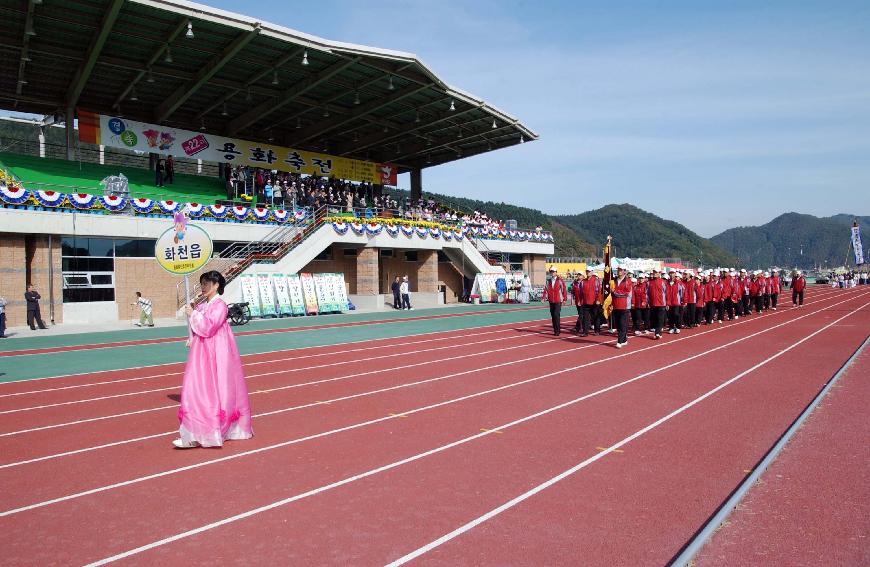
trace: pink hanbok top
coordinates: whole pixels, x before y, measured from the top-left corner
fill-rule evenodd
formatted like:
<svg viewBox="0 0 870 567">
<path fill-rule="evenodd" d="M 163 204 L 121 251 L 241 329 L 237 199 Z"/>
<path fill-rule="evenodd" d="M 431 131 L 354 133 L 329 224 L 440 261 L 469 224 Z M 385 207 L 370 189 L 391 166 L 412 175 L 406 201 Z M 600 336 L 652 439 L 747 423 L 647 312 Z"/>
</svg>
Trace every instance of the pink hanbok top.
<svg viewBox="0 0 870 567">
<path fill-rule="evenodd" d="M 242 366 L 235 339 L 227 320 L 227 305 L 218 295 L 209 301 L 200 304 L 190 316 L 191 342 L 182 384 L 181 403 L 178 414 L 180 425 L 180 436 L 185 443 L 196 442 L 203 446 L 221 446 L 225 440 L 247 439 L 252 437 L 251 410 Z"/>
</svg>

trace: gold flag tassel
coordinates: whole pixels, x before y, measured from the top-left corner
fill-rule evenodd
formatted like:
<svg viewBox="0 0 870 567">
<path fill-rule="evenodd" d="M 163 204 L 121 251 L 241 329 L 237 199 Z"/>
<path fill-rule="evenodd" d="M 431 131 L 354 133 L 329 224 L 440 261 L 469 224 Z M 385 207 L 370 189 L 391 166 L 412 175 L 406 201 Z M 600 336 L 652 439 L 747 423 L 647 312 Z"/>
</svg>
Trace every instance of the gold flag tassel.
<svg viewBox="0 0 870 567">
<path fill-rule="evenodd" d="M 603 316 L 606 321 L 609 320 L 613 308 L 611 292 L 614 286 L 612 275 L 610 260 L 611 254 L 611 245 L 612 237 L 608 235 L 607 241 L 603 248 L 604 258 L 604 272 L 599 299 L 602 306 Z"/>
</svg>

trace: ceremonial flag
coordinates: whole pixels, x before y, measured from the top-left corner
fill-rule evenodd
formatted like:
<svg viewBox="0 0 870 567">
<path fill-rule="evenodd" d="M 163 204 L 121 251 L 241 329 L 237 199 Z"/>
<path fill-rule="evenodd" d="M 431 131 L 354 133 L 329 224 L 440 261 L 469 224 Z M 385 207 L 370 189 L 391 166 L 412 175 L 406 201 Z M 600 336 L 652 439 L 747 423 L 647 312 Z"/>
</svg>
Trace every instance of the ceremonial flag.
<svg viewBox="0 0 870 567">
<path fill-rule="evenodd" d="M 612 301 L 611 292 L 613 285 L 610 259 L 611 255 L 611 243 L 612 237 L 608 236 L 603 250 L 604 254 L 604 272 L 599 299 L 602 306 L 604 319 L 609 319 L 612 311 Z"/>
<path fill-rule="evenodd" d="M 855 259 L 855 264 L 860 265 L 864 263 L 863 248 L 860 235 L 860 230 L 857 221 L 853 221 L 851 238 Z"/>
</svg>

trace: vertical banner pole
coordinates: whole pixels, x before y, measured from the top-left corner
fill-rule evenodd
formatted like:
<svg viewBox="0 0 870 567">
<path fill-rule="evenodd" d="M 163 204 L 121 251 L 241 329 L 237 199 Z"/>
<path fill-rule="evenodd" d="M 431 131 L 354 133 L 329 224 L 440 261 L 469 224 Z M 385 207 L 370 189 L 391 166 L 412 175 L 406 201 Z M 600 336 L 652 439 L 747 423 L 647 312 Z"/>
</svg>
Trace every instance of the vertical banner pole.
<svg viewBox="0 0 870 567">
<path fill-rule="evenodd" d="M 191 299 L 189 279 L 189 275 L 184 275 L 185 295 L 185 299 L 186 297 L 185 306 L 192 304 L 191 303 Z M 189 338 L 192 338 L 192 332 L 190 326 L 190 318 L 188 315 L 187 320 Z"/>
</svg>

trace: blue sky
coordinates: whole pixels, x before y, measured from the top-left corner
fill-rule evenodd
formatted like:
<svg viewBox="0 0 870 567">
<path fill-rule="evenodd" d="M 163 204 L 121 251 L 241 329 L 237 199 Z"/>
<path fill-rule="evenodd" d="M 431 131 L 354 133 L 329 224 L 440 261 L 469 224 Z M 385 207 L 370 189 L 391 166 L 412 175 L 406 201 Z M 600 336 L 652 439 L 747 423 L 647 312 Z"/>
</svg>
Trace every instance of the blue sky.
<svg viewBox="0 0 870 567">
<path fill-rule="evenodd" d="M 579 213 L 610 203 L 627 202 L 684 224 L 706 237 L 733 226 L 762 224 L 788 210 L 824 216 L 841 212 L 870 215 L 870 2 L 829 0 L 824 2 L 662 1 L 552 2 L 527 0 L 473 1 L 321 0 L 317 3 L 289 4 L 284 0 L 209 0 L 205 3 L 331 39 L 413 52 L 447 82 L 484 99 L 516 117 L 541 136 L 538 141 L 424 170 L 424 190 L 525 205 L 553 213 Z"/>
</svg>

